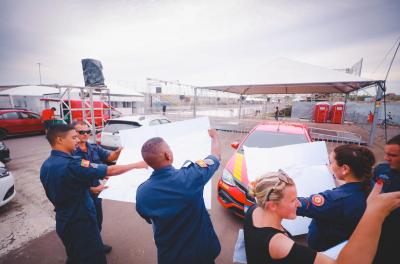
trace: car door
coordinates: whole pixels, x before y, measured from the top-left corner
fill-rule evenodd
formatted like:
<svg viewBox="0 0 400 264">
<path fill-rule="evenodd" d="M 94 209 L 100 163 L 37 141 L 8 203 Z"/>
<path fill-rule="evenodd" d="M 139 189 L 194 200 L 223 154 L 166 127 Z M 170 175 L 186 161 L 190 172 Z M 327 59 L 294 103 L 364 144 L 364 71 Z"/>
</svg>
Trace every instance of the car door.
<svg viewBox="0 0 400 264">
<path fill-rule="evenodd" d="M 32 131 L 35 132 L 43 132 L 45 129 L 40 117 L 41 116 L 35 113 L 29 112 L 27 113 L 31 122 L 32 126 Z"/>
<path fill-rule="evenodd" d="M 31 133 L 35 131 L 35 127 L 34 120 L 30 118 L 29 114 L 26 112 L 19 112 L 20 126 L 20 128 L 19 132 L 22 133 Z"/>
<path fill-rule="evenodd" d="M 21 125 L 21 121 L 17 112 L 15 111 L 9 111 L 11 112 L 7 112 L 0 115 L 0 118 L 1 128 L 6 130 L 8 134 L 15 134 L 22 133 L 20 132 L 22 128 Z"/>
</svg>

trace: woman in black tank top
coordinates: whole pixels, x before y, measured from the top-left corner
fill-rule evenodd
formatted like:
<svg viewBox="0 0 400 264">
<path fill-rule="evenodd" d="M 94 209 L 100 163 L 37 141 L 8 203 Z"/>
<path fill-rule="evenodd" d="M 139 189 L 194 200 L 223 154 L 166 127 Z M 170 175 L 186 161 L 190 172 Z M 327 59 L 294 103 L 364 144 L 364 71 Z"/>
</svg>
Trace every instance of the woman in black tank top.
<svg viewBox="0 0 400 264">
<path fill-rule="evenodd" d="M 246 255 L 248 264 L 268 263 L 273 264 L 314 264 L 349 263 L 371 263 L 375 254 L 377 245 L 376 241 L 379 239 L 382 222 L 391 211 L 400 206 L 400 192 L 394 193 L 379 194 L 382 188 L 382 184 L 376 184 L 368 199 L 366 211 L 348 242 L 339 255 L 338 259 L 334 260 L 325 255 L 305 246 L 296 243 L 289 232 L 284 229 L 281 224 L 283 219 L 292 219 L 296 218 L 296 210 L 300 203 L 297 198 L 297 191 L 293 180 L 280 170 L 280 171 L 263 175 L 249 186 L 249 194 L 255 198 L 256 204 L 247 211 L 244 222 L 244 235 Z"/>
</svg>

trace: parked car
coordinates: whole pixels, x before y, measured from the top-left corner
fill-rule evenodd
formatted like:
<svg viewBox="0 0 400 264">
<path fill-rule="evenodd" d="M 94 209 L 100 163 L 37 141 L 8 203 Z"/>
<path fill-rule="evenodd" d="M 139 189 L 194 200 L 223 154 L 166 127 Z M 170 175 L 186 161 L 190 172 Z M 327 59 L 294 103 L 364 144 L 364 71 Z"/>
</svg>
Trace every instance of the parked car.
<svg viewBox="0 0 400 264">
<path fill-rule="evenodd" d="M 23 109 L 14 109 L 0 109 L 0 140 L 5 138 L 10 135 L 30 134 L 37 133 L 44 133 L 45 129 L 39 114 Z"/>
<path fill-rule="evenodd" d="M 11 160 L 10 157 L 10 152 L 8 148 L 3 141 L 0 141 L 0 161 L 4 163 L 6 163 L 10 161 Z"/>
<path fill-rule="evenodd" d="M 6 168 L 4 164 L 0 162 L 0 207 L 12 200 L 16 193 L 14 187 L 14 179 L 11 173 Z"/>
<path fill-rule="evenodd" d="M 247 175 L 247 170 L 243 147 L 244 146 L 249 147 L 268 148 L 294 144 L 306 143 L 312 141 L 307 129 L 307 127 L 301 124 L 291 123 L 270 122 L 258 125 L 250 131 L 248 135 L 243 139 L 241 143 L 237 142 L 232 143 L 231 146 L 237 150 L 232 156 L 226 165 L 220 178 L 218 184 L 218 200 L 223 207 L 231 210 L 235 214 L 241 217 L 244 217 L 244 207 L 253 205 L 253 200 L 248 195 L 248 185 L 249 181 Z"/>
<path fill-rule="evenodd" d="M 126 116 L 107 120 L 106 124 L 101 133 L 101 137 L 97 139 L 98 143 L 104 148 L 113 150 L 121 146 L 120 136 L 119 135 L 119 131 L 128 129 L 137 128 L 143 126 L 150 126 L 171 123 L 171 121 L 164 116 L 150 115 L 141 115 L 137 116 Z"/>
</svg>

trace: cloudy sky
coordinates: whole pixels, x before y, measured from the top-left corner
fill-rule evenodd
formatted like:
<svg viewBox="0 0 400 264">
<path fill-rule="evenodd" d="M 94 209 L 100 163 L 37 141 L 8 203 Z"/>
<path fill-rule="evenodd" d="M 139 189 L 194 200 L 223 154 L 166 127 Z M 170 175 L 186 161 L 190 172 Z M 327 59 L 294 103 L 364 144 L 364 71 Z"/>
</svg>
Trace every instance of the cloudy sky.
<svg viewBox="0 0 400 264">
<path fill-rule="evenodd" d="M 100 0 L 92 1 L 0 0 L 0 85 L 11 84 L 35 84 L 39 82 L 37 62 L 42 64 L 42 83 L 75 84 L 83 85 L 81 58 L 94 58 L 102 61 L 106 82 L 143 90 L 144 82 L 147 77 L 181 82 L 193 85 L 205 83 L 227 83 L 244 80 L 249 73 L 263 77 L 263 65 L 276 58 L 283 57 L 333 69 L 349 67 L 363 58 L 362 78 L 383 79 L 395 49 L 394 44 L 400 36 L 400 0 L 372 0 L 312 1 L 226 0 L 202 1 L 194 0 L 158 1 Z M 400 93 L 400 54 L 398 54 L 388 79 L 388 90 Z"/>
</svg>

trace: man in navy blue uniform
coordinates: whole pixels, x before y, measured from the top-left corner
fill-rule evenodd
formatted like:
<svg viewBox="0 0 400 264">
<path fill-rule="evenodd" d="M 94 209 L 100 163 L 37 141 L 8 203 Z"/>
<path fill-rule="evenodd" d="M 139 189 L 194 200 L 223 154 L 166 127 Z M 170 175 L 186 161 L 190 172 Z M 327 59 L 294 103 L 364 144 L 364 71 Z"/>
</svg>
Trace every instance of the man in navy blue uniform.
<svg viewBox="0 0 400 264">
<path fill-rule="evenodd" d="M 84 159 L 71 155 L 77 146 L 78 142 L 77 134 L 73 127 L 65 124 L 56 124 L 47 131 L 46 137 L 52 148 L 51 155 L 43 164 L 40 171 L 40 178 L 48 198 L 55 207 L 56 217 L 56 231 L 65 246 L 67 257 L 67 263 L 106 263 L 106 259 L 100 234 L 97 222 L 95 207 L 89 193 L 90 184 L 93 179 L 102 179 L 106 176 L 111 176 L 120 174 L 136 168 L 143 168 L 147 166 L 143 161 L 126 165 L 107 166 L 102 164 L 96 164 Z"/>
<path fill-rule="evenodd" d="M 100 164 L 108 164 L 117 160 L 121 152 L 122 148 L 118 148 L 117 150 L 113 151 L 109 151 L 96 144 L 87 143 L 91 133 L 91 131 L 87 124 L 82 121 L 75 121 L 73 125 L 77 133 L 79 141 L 78 147 L 76 149 L 72 154 L 74 156 L 78 156 L 93 163 Z M 90 193 L 94 203 L 96 209 L 97 221 L 99 228 L 101 233 L 102 227 L 103 218 L 102 207 L 102 199 L 98 197 L 101 191 L 106 188 L 105 183 L 106 179 L 100 182 L 100 180 L 96 178 L 91 182 Z M 107 255 L 112 249 L 112 247 L 104 243 L 104 251 Z"/>
<path fill-rule="evenodd" d="M 169 263 L 178 264 L 189 263 L 193 264 L 214 263 L 215 258 L 219 255 L 221 248 L 203 199 L 203 190 L 205 185 L 211 178 L 220 165 L 220 151 L 216 130 L 208 130 L 211 138 L 211 155 L 202 160 L 196 162 L 186 161 L 181 168 L 176 170 L 172 165 L 173 161 L 173 155 L 167 143 L 161 138 L 153 138 L 144 143 L 141 151 L 143 158 L 154 171 L 148 180 L 138 187 L 136 198 L 136 210 L 147 222 L 153 224 L 154 239 L 157 247 L 158 263 L 163 264 Z"/>
<path fill-rule="evenodd" d="M 400 190 L 400 135 L 397 135 L 388 141 L 384 148 L 384 158 L 386 162 L 382 163 L 375 167 L 373 181 L 384 181 L 383 192 L 394 192 Z M 400 209 L 396 209 L 386 218 L 384 224 L 383 222 L 382 230 L 377 253 L 374 260 L 375 264 L 399 263 L 400 259 L 400 253 L 398 252 L 400 243 Z"/>
</svg>

